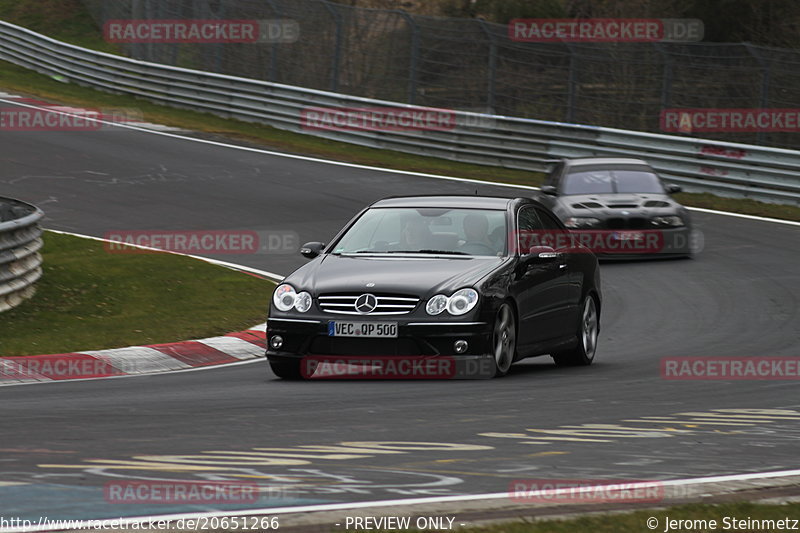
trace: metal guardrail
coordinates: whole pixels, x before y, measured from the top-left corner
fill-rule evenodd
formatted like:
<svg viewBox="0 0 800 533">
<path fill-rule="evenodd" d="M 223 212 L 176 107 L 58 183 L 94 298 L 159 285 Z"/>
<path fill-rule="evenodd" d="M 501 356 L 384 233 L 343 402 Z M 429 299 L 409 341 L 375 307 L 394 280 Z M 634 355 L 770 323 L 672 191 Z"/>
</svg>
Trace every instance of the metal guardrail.
<svg viewBox="0 0 800 533">
<path fill-rule="evenodd" d="M 39 223 L 44 214 L 38 207 L 19 201 L 0 197 L 0 313 L 13 308 L 32 296 L 35 291 L 35 284 L 42 275 L 42 259 L 39 252 L 42 247 L 42 232 Z"/>
<path fill-rule="evenodd" d="M 681 184 L 685 190 L 782 203 L 800 204 L 800 151 L 685 137 L 458 111 L 454 111 L 455 127 L 446 130 L 394 131 L 311 130 L 303 127 L 301 112 L 311 106 L 337 108 L 384 107 L 420 109 L 409 105 L 150 63 L 94 51 L 64 43 L 0 20 L 0 58 L 51 76 L 61 76 L 72 82 L 102 90 L 126 94 L 173 106 L 186 108 L 361 145 L 465 162 L 524 170 L 545 171 L 552 160 L 567 157 L 594 156 L 626 156 L 646 159 L 667 181 Z"/>
</svg>

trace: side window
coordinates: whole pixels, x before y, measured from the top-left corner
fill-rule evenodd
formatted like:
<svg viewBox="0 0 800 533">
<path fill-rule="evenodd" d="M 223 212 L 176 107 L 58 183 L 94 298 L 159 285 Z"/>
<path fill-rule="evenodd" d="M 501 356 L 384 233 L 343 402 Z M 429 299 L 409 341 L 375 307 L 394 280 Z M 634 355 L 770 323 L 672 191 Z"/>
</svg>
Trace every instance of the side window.
<svg viewBox="0 0 800 533">
<path fill-rule="evenodd" d="M 522 254 L 527 253 L 531 247 L 536 245 L 540 238 L 543 227 L 535 208 L 531 207 L 524 207 L 518 212 L 517 235 L 517 251 Z"/>
<path fill-rule="evenodd" d="M 555 217 L 546 211 L 539 209 L 537 211 L 543 225 L 543 240 L 547 245 L 552 247 L 557 250 L 565 250 L 572 247 L 572 240 L 569 231 L 564 229 Z"/>
<path fill-rule="evenodd" d="M 541 221 L 543 229 L 550 230 L 562 230 L 562 227 L 551 214 L 542 210 L 538 210 L 538 215 Z"/>
</svg>

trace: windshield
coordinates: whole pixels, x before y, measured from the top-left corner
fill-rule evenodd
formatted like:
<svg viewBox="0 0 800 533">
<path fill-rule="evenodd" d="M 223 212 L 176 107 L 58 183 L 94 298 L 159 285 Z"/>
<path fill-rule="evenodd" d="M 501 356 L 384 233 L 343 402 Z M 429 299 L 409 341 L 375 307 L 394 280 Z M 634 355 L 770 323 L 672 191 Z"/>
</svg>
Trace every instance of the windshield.
<svg viewBox="0 0 800 533">
<path fill-rule="evenodd" d="M 506 230 L 505 211 L 496 210 L 431 208 L 372 208 L 364 213 L 349 229 L 335 245 L 333 254 L 398 254 L 409 253 L 484 256 L 501 256 L 506 254 Z"/>
<path fill-rule="evenodd" d="M 568 195 L 587 194 L 640 193 L 654 193 L 663 194 L 664 190 L 659 179 L 654 173 L 641 170 L 616 170 L 605 169 L 601 170 L 588 170 L 571 173 L 566 176 L 562 183 L 562 194 Z"/>
</svg>

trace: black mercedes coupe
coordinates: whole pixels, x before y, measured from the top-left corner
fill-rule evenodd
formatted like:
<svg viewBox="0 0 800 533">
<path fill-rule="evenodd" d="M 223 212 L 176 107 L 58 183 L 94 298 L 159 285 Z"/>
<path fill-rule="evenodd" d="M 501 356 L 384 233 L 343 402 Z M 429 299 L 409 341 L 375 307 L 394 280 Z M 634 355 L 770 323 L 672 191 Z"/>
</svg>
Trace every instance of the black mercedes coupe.
<svg viewBox="0 0 800 533">
<path fill-rule="evenodd" d="M 450 373 L 445 377 L 489 377 L 506 375 L 513 362 L 533 356 L 550 354 L 558 365 L 591 365 L 597 348 L 602 298 L 598 263 L 594 253 L 568 237 L 568 230 L 548 209 L 534 199 L 472 196 L 416 196 L 385 198 L 360 211 L 328 244 L 317 242 L 304 244 L 300 253 L 312 260 L 285 278 L 273 293 L 267 324 L 267 356 L 272 372 L 284 379 L 310 378 L 325 358 L 349 364 L 375 364 L 375 360 L 433 363 L 425 366 L 407 364 L 396 369 L 451 368 L 436 362 L 453 361 L 461 365 L 457 374 Z M 395 372 L 392 377 L 420 376 L 419 372 Z"/>
</svg>

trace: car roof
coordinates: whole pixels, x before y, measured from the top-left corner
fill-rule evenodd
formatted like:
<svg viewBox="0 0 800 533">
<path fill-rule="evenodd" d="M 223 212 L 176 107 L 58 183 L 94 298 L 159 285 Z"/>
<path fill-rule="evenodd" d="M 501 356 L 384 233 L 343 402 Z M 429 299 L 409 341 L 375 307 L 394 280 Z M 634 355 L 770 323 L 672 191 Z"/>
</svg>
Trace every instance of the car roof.
<svg viewBox="0 0 800 533">
<path fill-rule="evenodd" d="M 515 198 L 471 195 L 423 195 L 419 196 L 405 196 L 384 198 L 372 204 L 371 207 L 377 207 L 381 208 L 392 207 L 411 207 L 415 208 L 422 207 L 447 208 L 474 208 L 506 210 L 511 203 L 515 201 Z"/>
<path fill-rule="evenodd" d="M 590 165 L 594 166 L 603 165 L 642 165 L 650 167 L 649 163 L 641 159 L 629 158 L 614 158 L 592 157 L 585 157 L 587 158 L 566 159 L 565 161 L 566 165 L 571 167 L 576 166 Z"/>
</svg>

